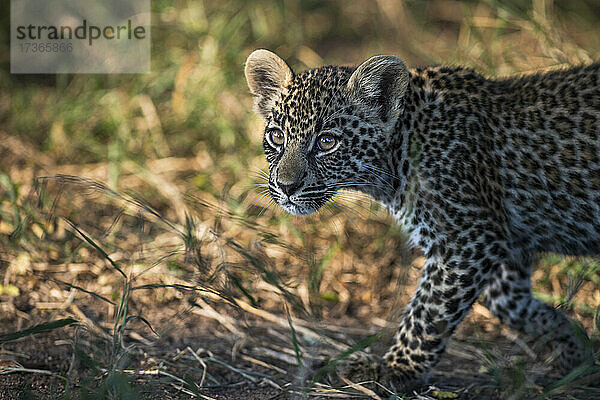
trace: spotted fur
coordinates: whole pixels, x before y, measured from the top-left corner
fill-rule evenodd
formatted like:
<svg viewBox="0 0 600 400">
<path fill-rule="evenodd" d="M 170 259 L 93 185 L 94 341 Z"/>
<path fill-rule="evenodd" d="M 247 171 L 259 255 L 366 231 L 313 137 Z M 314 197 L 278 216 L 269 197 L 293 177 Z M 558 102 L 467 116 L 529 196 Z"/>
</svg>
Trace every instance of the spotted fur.
<svg viewBox="0 0 600 400">
<path fill-rule="evenodd" d="M 533 256 L 546 251 L 579 256 L 600 254 L 600 63 L 513 78 L 489 79 L 463 67 L 438 67 L 408 68 L 395 56 L 373 57 L 357 68 L 329 66 L 309 70 L 295 75 L 276 54 L 260 49 L 248 57 L 246 76 L 255 99 L 255 109 L 266 122 L 264 147 L 270 170 L 269 190 L 273 198 L 287 211 L 297 214 L 313 213 L 342 188 L 363 191 L 382 203 L 410 233 L 411 243 L 422 248 L 427 259 L 418 288 L 404 312 L 392 346 L 379 363 L 375 375 L 405 381 L 420 377 L 435 365 L 449 337 L 478 297 L 505 324 L 533 338 L 543 338 L 557 351 L 560 364 L 566 371 L 591 358 L 591 352 L 573 332 L 572 322 L 562 313 L 532 297 L 530 277 Z M 335 150 L 323 152 L 314 144 L 323 135 L 335 138 Z M 373 378 L 373 362 L 362 376 L 355 364 L 349 371 L 352 376 Z M 277 148 L 269 139 L 277 130 L 285 135 L 285 142 Z"/>
</svg>

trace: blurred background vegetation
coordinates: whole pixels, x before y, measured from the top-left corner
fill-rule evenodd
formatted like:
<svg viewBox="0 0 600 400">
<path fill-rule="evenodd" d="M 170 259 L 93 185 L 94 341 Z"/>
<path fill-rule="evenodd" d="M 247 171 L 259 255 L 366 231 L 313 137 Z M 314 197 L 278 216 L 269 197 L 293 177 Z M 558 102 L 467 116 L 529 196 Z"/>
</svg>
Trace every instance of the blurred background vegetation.
<svg viewBox="0 0 600 400">
<path fill-rule="evenodd" d="M 65 244 L 75 236 L 53 237 L 27 203 L 35 177 L 61 173 L 92 178 L 117 191 L 132 191 L 154 205 L 165 218 L 186 226 L 186 210 L 203 203 L 194 216 L 247 249 L 255 248 L 257 235 L 264 241 L 268 235 L 249 232 L 223 220 L 236 218 L 255 223 L 277 235 L 277 240 L 300 257 L 293 262 L 287 252 L 269 252 L 269 270 L 254 271 L 263 278 L 257 280 L 241 268 L 228 274 L 224 287 L 231 287 L 234 295 L 283 311 L 281 304 L 260 302 L 265 283 L 287 299 L 287 287 L 311 315 L 387 318 L 407 298 L 411 289 L 400 290 L 399 282 L 409 276 L 411 285 L 418 274 L 408 267 L 411 259 L 390 255 L 390 248 L 403 255 L 403 235 L 381 208 L 358 196 L 354 212 L 351 205 L 306 218 L 290 217 L 272 206 L 265 211 L 266 201 L 256 194 L 257 170 L 266 168 L 261 146 L 262 124 L 251 112 L 251 99 L 243 76 L 244 59 L 257 47 L 275 51 L 297 71 L 325 64 L 355 65 L 374 54 L 397 54 L 410 66 L 426 64 L 461 64 L 493 77 L 568 66 L 600 59 L 600 3 L 596 0 L 558 1 L 433 0 L 243 1 L 152 0 L 152 73 L 135 75 L 14 75 L 9 73 L 9 1 L 0 2 L 0 270 L 4 279 L 0 301 L 10 305 L 3 310 L 16 313 L 9 322 L 21 325 L 24 317 L 14 299 L 29 291 L 37 291 L 30 307 L 56 296 L 58 285 L 29 280 L 36 263 L 71 263 L 89 259 L 89 254 Z M 591 330 L 600 298 L 600 275 L 596 264 L 546 256 L 535 275 L 538 296 L 556 304 L 571 300 L 568 286 L 575 276 L 583 280 L 573 306 L 578 318 Z M 117 278 L 104 279 L 98 270 L 85 279 L 75 274 L 88 290 L 116 299 L 120 284 Z M 146 281 L 174 282 L 169 274 L 184 282 L 198 282 L 197 271 L 180 272 L 174 262 Z M 95 208 L 75 198 L 69 205 L 100 220 L 108 212 L 99 205 Z M 151 297 L 155 304 L 178 296 Z M 60 242 L 60 246 L 45 245 L 45 240 Z"/>
<path fill-rule="evenodd" d="M 152 4 L 152 73 L 139 75 L 67 75 L 31 76 L 10 74 L 7 30 L 3 29 L 0 78 L 0 129 L 27 142 L 33 149 L 45 153 L 55 164 L 131 160 L 142 163 L 146 160 L 168 156 L 192 156 L 206 150 L 218 171 L 230 171 L 232 181 L 244 181 L 244 168 L 261 154 L 258 125 L 250 112 L 250 101 L 242 73 L 244 60 L 254 48 L 270 48 L 299 70 L 327 63 L 357 64 L 374 53 L 396 53 L 410 65 L 444 63 L 467 65 L 492 76 L 533 71 L 544 68 L 591 61 L 600 49 L 600 3 L 593 0 L 563 1 L 540 0 L 526 1 L 409 1 L 380 0 L 374 1 L 176 1 L 154 0 Z M 2 12 L 3 26 L 8 27 L 7 5 Z"/>
</svg>

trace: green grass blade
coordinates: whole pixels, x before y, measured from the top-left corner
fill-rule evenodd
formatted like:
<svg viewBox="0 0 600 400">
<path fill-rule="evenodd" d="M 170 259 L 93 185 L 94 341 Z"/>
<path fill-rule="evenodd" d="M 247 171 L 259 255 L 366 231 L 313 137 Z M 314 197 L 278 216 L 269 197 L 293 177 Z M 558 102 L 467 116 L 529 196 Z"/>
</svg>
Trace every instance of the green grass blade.
<svg viewBox="0 0 600 400">
<path fill-rule="evenodd" d="M 149 328 L 154 334 L 158 336 L 158 334 L 151 325 L 148 320 L 141 316 L 137 315 L 133 315 L 128 317 L 127 318 L 124 322 L 124 325 L 126 325 L 122 328 L 124 329 L 127 324 L 133 320 L 139 320 L 149 327 Z"/>
<path fill-rule="evenodd" d="M 117 350 L 121 343 L 123 339 L 123 335 L 126 323 L 128 310 L 130 290 L 127 282 L 124 282 L 123 286 L 123 290 L 121 299 L 115 320 L 113 340 L 115 352 L 117 355 Z"/>
<path fill-rule="evenodd" d="M 224 293 L 212 288 L 203 285 L 199 285 L 193 286 L 194 285 L 172 284 L 143 284 L 145 285 L 136 286 L 131 288 L 132 291 L 137 290 L 149 290 L 161 288 L 172 288 L 177 289 L 182 291 L 195 292 L 204 291 L 215 295 L 226 301 L 229 304 L 235 307 L 239 307 L 234 298 Z"/>
<path fill-rule="evenodd" d="M 27 336 L 44 332 L 50 331 L 64 327 L 79 322 L 71 317 L 40 324 L 33 327 L 0 337 L 0 344 L 16 340 Z"/>
<path fill-rule="evenodd" d="M 113 305 L 115 305 L 116 304 L 112 301 L 103 296 L 91 291 L 89 291 L 77 285 L 72 284 L 56 279 L 52 279 L 54 282 L 65 285 L 71 288 L 81 291 L 94 297 L 101 300 Z"/>
<path fill-rule="evenodd" d="M 250 302 L 252 306 L 257 307 L 258 307 L 258 304 L 254 298 L 251 294 L 249 290 L 244 287 L 239 279 L 234 275 L 229 274 L 229 277 L 231 281 L 242 293 Z"/>
<path fill-rule="evenodd" d="M 383 330 L 375 334 L 370 336 L 356 344 L 347 350 L 343 352 L 330 361 L 324 366 L 317 371 L 315 375 L 311 381 L 311 385 L 315 383 L 325 375 L 333 370 L 338 363 L 342 360 L 348 357 L 358 351 L 360 351 L 367 347 L 376 340 L 382 336 Z"/>
<path fill-rule="evenodd" d="M 313 293 L 318 293 L 324 273 L 328 265 L 340 249 L 339 244 L 335 243 L 328 249 L 328 251 L 318 264 L 311 272 L 308 279 L 310 288 Z"/>
<path fill-rule="evenodd" d="M 285 309 L 288 322 L 290 329 L 291 336 L 295 354 L 296 359 L 299 367 L 303 367 L 302 356 L 295 329 L 293 325 L 293 324 L 287 303 L 285 303 Z"/>
<path fill-rule="evenodd" d="M 193 393 L 198 397 L 201 397 L 200 387 L 189 377 L 184 377 L 183 380 L 184 380 L 186 385 L 185 387 Z"/>
<path fill-rule="evenodd" d="M 288 291 L 280 282 L 279 277 L 274 272 L 269 270 L 258 258 L 254 256 L 240 245 L 231 239 L 226 239 L 226 245 L 227 245 L 251 263 L 261 275 L 264 281 L 278 288 L 282 296 L 294 306 L 301 310 L 303 309 L 302 305 L 297 301 L 293 294 Z"/>
<path fill-rule="evenodd" d="M 64 220 L 69 224 L 69 226 L 73 229 L 89 244 L 100 253 L 102 257 L 109 261 L 109 262 L 123 277 L 127 278 L 126 274 L 122 270 L 110 257 L 99 245 L 95 243 L 96 242 L 86 235 L 79 229 L 72 222 L 67 219 Z"/>
<path fill-rule="evenodd" d="M 559 391 L 564 387 L 577 380 L 577 379 L 600 371 L 600 366 L 597 365 L 584 364 L 574 369 L 562 378 L 547 387 L 544 391 L 537 399 L 544 399 L 556 392 Z"/>
</svg>

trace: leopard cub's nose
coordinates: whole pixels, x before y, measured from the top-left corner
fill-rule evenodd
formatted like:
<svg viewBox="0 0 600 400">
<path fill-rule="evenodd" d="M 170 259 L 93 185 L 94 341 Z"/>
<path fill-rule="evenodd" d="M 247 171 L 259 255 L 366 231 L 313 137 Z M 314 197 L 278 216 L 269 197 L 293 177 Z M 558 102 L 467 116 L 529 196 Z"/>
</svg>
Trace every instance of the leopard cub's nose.
<svg viewBox="0 0 600 400">
<path fill-rule="evenodd" d="M 284 184 L 279 181 L 277 183 L 279 187 L 288 197 L 292 195 L 303 185 L 303 181 L 302 180 L 298 181 L 297 181 L 290 184 Z"/>
</svg>

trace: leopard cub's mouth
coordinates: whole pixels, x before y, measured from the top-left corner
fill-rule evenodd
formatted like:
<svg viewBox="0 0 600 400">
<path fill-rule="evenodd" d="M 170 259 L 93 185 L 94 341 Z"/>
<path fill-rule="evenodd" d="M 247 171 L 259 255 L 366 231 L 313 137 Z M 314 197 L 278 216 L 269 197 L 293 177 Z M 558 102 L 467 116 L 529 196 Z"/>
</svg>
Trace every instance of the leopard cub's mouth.
<svg viewBox="0 0 600 400">
<path fill-rule="evenodd" d="M 306 215 L 311 214 L 319 210 L 322 206 L 326 204 L 330 197 L 322 196 L 309 196 L 309 198 L 294 196 L 289 197 L 284 195 L 276 194 L 278 195 L 272 196 L 276 203 L 288 213 L 296 215 Z"/>
<path fill-rule="evenodd" d="M 319 208 L 311 207 L 307 207 L 297 203 L 289 199 L 283 199 L 277 203 L 287 212 L 291 214 L 298 215 L 307 215 L 316 212 Z"/>
</svg>

